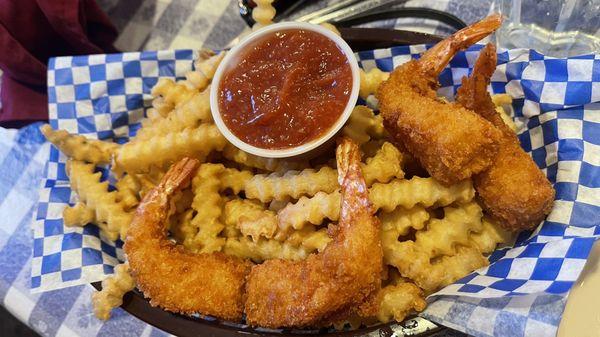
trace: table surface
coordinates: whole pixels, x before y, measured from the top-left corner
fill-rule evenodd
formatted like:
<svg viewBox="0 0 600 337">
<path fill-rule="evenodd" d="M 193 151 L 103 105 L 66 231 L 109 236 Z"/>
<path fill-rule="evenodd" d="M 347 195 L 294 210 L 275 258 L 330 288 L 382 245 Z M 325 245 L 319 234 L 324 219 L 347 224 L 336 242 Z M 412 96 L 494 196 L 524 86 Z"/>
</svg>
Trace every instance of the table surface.
<svg viewBox="0 0 600 337">
<path fill-rule="evenodd" d="M 0 128 L 0 226 L 0 299 L 3 306 L 16 317 L 43 336 L 164 336 L 169 335 L 141 321 L 120 309 L 114 310 L 112 318 L 108 322 L 97 321 L 92 312 L 90 297 L 94 289 L 90 286 L 79 286 L 38 294 L 30 294 L 30 264 L 32 245 L 30 226 L 37 200 L 38 189 L 48 155 L 50 144 L 44 141 L 37 124 L 19 131 Z M 109 15 L 121 33 L 116 43 L 117 47 L 124 51 L 173 49 L 180 48 L 221 48 L 247 28 L 237 11 L 237 0 L 127 0 L 96 0 Z M 447 11 L 458 16 L 466 22 L 471 23 L 487 15 L 490 10 L 492 0 L 446 0 L 428 1 L 410 0 L 405 5 L 413 7 L 428 7 Z M 402 19 L 381 21 L 377 26 L 407 28 L 432 33 L 445 34 L 446 30 L 427 20 Z M 435 336 L 463 336 L 458 332 L 446 331 Z M 318 1 L 303 11 L 308 11 L 331 1 Z"/>
</svg>

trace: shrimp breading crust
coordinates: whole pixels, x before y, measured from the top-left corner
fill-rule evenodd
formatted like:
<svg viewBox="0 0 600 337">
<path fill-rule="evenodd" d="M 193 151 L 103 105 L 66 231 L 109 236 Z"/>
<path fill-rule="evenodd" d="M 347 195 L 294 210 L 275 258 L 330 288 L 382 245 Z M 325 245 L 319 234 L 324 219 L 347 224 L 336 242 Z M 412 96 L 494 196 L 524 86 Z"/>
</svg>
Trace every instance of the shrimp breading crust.
<svg viewBox="0 0 600 337">
<path fill-rule="evenodd" d="M 476 62 L 472 75 L 463 79 L 456 98 L 458 102 L 468 109 L 472 110 L 493 123 L 495 127 L 501 131 L 499 151 L 493 160 L 493 164 L 486 170 L 476 175 L 473 180 L 474 186 L 485 209 L 492 215 L 500 220 L 500 224 L 507 229 L 515 231 L 530 229 L 538 225 L 551 210 L 554 198 L 555 192 L 547 178 L 528 154 L 524 152 L 515 133 L 504 122 L 497 112 L 487 89 L 492 75 L 496 67 L 496 50 L 493 44 L 488 44 L 481 52 Z"/>
<path fill-rule="evenodd" d="M 374 215 L 374 209 L 368 198 L 368 190 L 360 169 L 360 156 L 358 146 L 348 139 L 342 139 L 337 149 L 338 177 L 341 188 L 341 214 L 335 236 L 322 253 L 310 255 L 305 261 L 271 260 L 253 267 L 246 285 L 247 300 L 245 307 L 248 323 L 252 325 L 272 328 L 317 326 L 342 312 L 347 312 L 362 303 L 372 294 L 380 289 L 383 266 L 379 221 Z"/>
<path fill-rule="evenodd" d="M 222 253 L 196 254 L 186 252 L 182 247 L 170 241 L 166 236 L 166 224 L 174 195 L 189 184 L 199 163 L 196 159 L 184 158 L 169 169 L 159 184 L 146 195 L 139 205 L 133 220 L 128 230 L 124 248 L 132 273 L 139 288 L 150 301 L 153 306 L 159 306 L 169 311 L 187 314 L 200 313 L 234 321 L 242 319 L 243 307 L 243 296 L 245 279 L 251 267 L 251 263 Z"/>
<path fill-rule="evenodd" d="M 491 123 L 475 113 L 456 103 L 446 103 L 437 99 L 435 90 L 438 86 L 437 77 L 450 60 L 459 50 L 464 49 L 488 35 L 501 25 L 500 16 L 494 15 L 462 30 L 442 41 L 424 53 L 419 60 L 413 60 L 399 66 L 391 73 L 390 78 L 379 87 L 377 95 L 386 128 L 397 143 L 401 143 L 422 165 L 433 177 L 445 184 L 450 185 L 482 171 L 490 165 L 498 150 L 499 132 Z"/>
</svg>

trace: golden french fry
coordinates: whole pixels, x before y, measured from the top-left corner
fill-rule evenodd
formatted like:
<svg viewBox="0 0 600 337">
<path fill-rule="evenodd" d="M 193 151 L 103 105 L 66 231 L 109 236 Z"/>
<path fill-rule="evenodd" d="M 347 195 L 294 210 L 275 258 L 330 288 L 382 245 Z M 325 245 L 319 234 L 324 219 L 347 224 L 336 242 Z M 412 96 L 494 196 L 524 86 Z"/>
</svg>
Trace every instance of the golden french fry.
<svg viewBox="0 0 600 337">
<path fill-rule="evenodd" d="M 379 115 L 375 115 L 371 109 L 363 105 L 359 105 L 354 108 L 352 113 L 346 124 L 342 129 L 342 133 L 350 138 L 360 145 L 365 143 L 372 139 L 382 139 L 387 137 L 387 133 L 383 126 L 383 118 Z"/>
<path fill-rule="evenodd" d="M 252 179 L 253 175 L 250 171 L 244 170 L 239 170 L 231 168 L 224 168 L 220 176 L 221 186 L 221 190 L 230 189 L 235 195 L 243 191 L 249 180 Z"/>
<path fill-rule="evenodd" d="M 195 70 L 188 72 L 185 76 L 187 81 L 197 90 L 204 90 L 211 81 L 218 66 L 227 52 L 223 51 L 216 55 L 211 50 L 205 49 L 199 52 L 199 58 L 195 60 L 194 64 Z"/>
<path fill-rule="evenodd" d="M 261 262 L 266 260 L 275 259 L 300 260 L 304 259 L 310 254 L 316 251 L 319 247 L 323 248 L 329 240 L 324 237 L 328 237 L 325 230 L 320 230 L 309 236 L 298 246 L 296 242 L 292 243 L 287 241 L 282 242 L 274 239 L 267 239 L 261 238 L 256 242 L 247 237 L 233 238 L 228 238 L 223 250 L 227 254 L 237 256 L 243 258 L 249 258 L 256 262 Z"/>
<path fill-rule="evenodd" d="M 114 168 L 117 172 L 123 170 L 128 173 L 144 173 L 149 171 L 154 166 L 159 168 L 163 168 L 183 157 L 192 157 L 203 161 L 211 151 L 221 151 L 225 146 L 228 143 L 218 130 L 216 126 L 212 124 L 202 124 L 197 128 L 184 130 L 179 132 L 162 135 L 137 142 L 130 142 L 120 147 L 116 157 L 116 167 Z"/>
<path fill-rule="evenodd" d="M 289 197 L 296 199 L 304 195 L 314 195 L 318 192 L 322 191 L 328 193 L 336 190 L 339 186 L 337 179 L 337 170 L 327 166 L 325 166 L 318 170 L 308 169 L 300 171 L 288 171 L 285 173 L 274 173 L 267 175 L 260 174 L 255 176 L 249 180 L 245 188 L 247 198 L 257 199 L 263 202 L 268 202 L 274 200 L 284 200 Z"/>
<path fill-rule="evenodd" d="M 470 238 L 472 245 L 485 254 L 493 252 L 498 244 L 510 242 L 513 238 L 513 233 L 508 231 L 498 224 L 498 222 L 486 215 L 484 215 L 481 221 L 482 225 L 481 231 L 477 233 L 471 233 Z"/>
<path fill-rule="evenodd" d="M 423 311 L 427 304 L 422 290 L 414 284 L 409 282 L 396 282 L 382 288 L 377 294 L 374 299 L 374 314 L 380 322 L 386 323 L 392 320 L 402 322 L 408 314 L 414 311 Z"/>
<path fill-rule="evenodd" d="M 494 104 L 495 105 L 499 107 L 505 105 L 511 105 L 513 101 L 513 100 L 511 96 L 505 93 L 503 94 L 496 94 L 491 96 L 492 100 Z"/>
<path fill-rule="evenodd" d="M 257 199 L 263 202 L 269 202 L 273 200 L 285 200 L 290 197 L 296 199 L 305 195 L 312 196 L 319 192 L 331 193 L 338 189 L 339 185 L 337 181 L 337 170 L 327 166 L 325 166 L 318 170 L 308 169 L 300 171 L 288 171 L 285 173 L 274 173 L 267 175 L 259 174 L 250 179 L 246 185 L 245 190 L 247 198 Z M 372 185 L 375 181 L 382 182 L 387 182 L 394 177 L 401 178 L 404 176 L 401 166 L 402 159 L 402 155 L 391 143 L 385 143 L 374 157 L 367 159 L 366 164 L 361 164 L 364 177 L 367 185 Z"/>
<path fill-rule="evenodd" d="M 471 200 L 475 194 L 470 180 L 465 180 L 457 184 L 447 187 L 441 184 L 432 178 L 413 177 L 409 180 L 393 180 L 388 183 L 375 183 L 370 189 L 369 196 L 375 208 L 390 212 L 397 207 L 411 208 L 418 204 L 425 207 L 438 206 L 445 206 L 455 202 L 463 203 Z M 297 203 L 288 205 L 278 213 L 279 227 L 283 230 L 290 228 L 298 229 L 307 223 L 316 224 L 322 223 L 325 218 L 335 221 L 338 219 L 340 210 L 340 199 L 339 190 L 330 194 L 319 192 L 311 198 L 301 197 Z"/>
<path fill-rule="evenodd" d="M 296 170 L 300 170 L 306 168 L 308 164 L 298 161 L 294 161 L 260 157 L 245 152 L 228 143 L 223 150 L 223 156 L 232 161 L 245 166 L 259 169 L 273 172 L 277 171 Z"/>
<path fill-rule="evenodd" d="M 224 207 L 223 216 L 226 227 L 235 226 L 242 235 L 251 237 L 253 241 L 257 242 L 261 236 L 268 239 L 273 238 L 278 228 L 278 224 L 275 212 L 265 209 L 263 205 L 254 201 L 243 199 L 235 199 L 226 203 Z"/>
<path fill-rule="evenodd" d="M 125 175 L 120 179 L 116 181 L 115 186 L 117 193 L 117 202 L 121 203 L 125 210 L 130 210 L 139 204 L 140 198 L 140 193 L 142 189 L 142 186 L 139 180 L 133 175 Z"/>
<path fill-rule="evenodd" d="M 221 250 L 226 240 L 218 235 L 226 228 L 223 220 L 228 220 L 226 215 L 222 217 L 223 208 L 225 200 L 219 192 L 227 189 L 231 190 L 235 193 L 239 193 L 246 182 L 251 177 L 251 173 L 246 171 L 240 171 L 225 167 L 221 164 L 206 163 L 201 165 L 197 173 L 192 182 L 192 189 L 194 193 L 194 197 L 191 205 L 192 209 L 196 211 L 196 215 L 188 222 L 180 224 L 179 228 L 177 229 L 179 238 L 187 249 L 196 252 L 207 253 Z"/>
<path fill-rule="evenodd" d="M 136 142 L 171 133 L 180 132 L 187 128 L 197 128 L 203 123 L 212 122 L 212 118 L 210 108 L 209 96 L 210 94 L 209 89 L 204 90 L 206 91 L 194 93 L 190 99 L 179 106 L 173 109 L 173 111 L 163 118 L 155 120 L 151 123 L 145 123 L 138 131 L 136 135 L 130 142 Z"/>
<path fill-rule="evenodd" d="M 409 180 L 393 180 L 387 184 L 379 183 L 375 183 L 370 189 L 370 198 L 373 204 L 379 209 L 389 212 L 400 206 L 406 208 L 410 208 L 418 204 L 425 207 L 438 206 L 445 206 L 455 202 L 462 203 L 469 201 L 474 197 L 474 190 L 472 186 L 472 182 L 468 179 L 451 186 L 444 186 L 436 180 L 432 178 L 413 177 Z"/>
<path fill-rule="evenodd" d="M 161 97 L 164 99 L 164 103 L 169 106 L 175 107 L 185 102 L 191 98 L 198 91 L 186 83 L 184 82 L 176 82 L 169 78 L 160 78 L 156 84 L 151 91 L 151 95 L 155 97 Z"/>
<path fill-rule="evenodd" d="M 124 240 L 127 229 L 132 219 L 133 214 L 125 211 L 123 205 L 117 202 L 117 192 L 108 192 L 108 182 L 100 182 L 101 172 L 94 172 L 94 165 L 72 160 L 68 160 L 66 168 L 71 184 L 71 187 L 78 195 L 81 201 L 85 203 L 89 209 L 95 210 L 96 222 L 106 223 L 106 227 L 101 227 L 106 236 L 113 241 L 120 237 Z"/>
<path fill-rule="evenodd" d="M 335 34 L 339 36 L 341 36 L 341 34 L 339 30 L 333 24 L 326 22 L 319 24 L 323 27 L 331 31 Z"/>
<path fill-rule="evenodd" d="M 123 302 L 123 296 L 128 292 L 135 288 L 135 281 L 130 273 L 128 262 L 115 266 L 113 275 L 108 277 L 102 281 L 102 290 L 92 293 L 92 301 L 94 312 L 97 318 L 104 320 L 109 320 L 111 310 L 120 306 Z"/>
<path fill-rule="evenodd" d="M 63 130 L 53 130 L 50 125 L 46 124 L 41 127 L 41 131 L 49 142 L 50 142 L 67 156 L 76 160 L 97 164 L 107 164 L 111 162 L 112 156 L 119 147 L 119 145 L 115 143 L 92 139 L 87 138 L 81 135 L 71 134 Z"/>
<path fill-rule="evenodd" d="M 414 243 L 426 254 L 432 258 L 442 255 L 451 255 L 455 254 L 456 247 L 469 244 L 470 236 L 471 233 L 479 233 L 482 229 L 482 210 L 476 202 L 472 202 L 456 207 L 449 206 L 444 208 L 444 217 L 441 219 L 431 219 L 428 223 L 427 230 L 419 231 L 415 234 L 415 239 Z"/>
<path fill-rule="evenodd" d="M 398 178 L 400 179 L 404 177 L 404 172 L 402 168 L 403 156 L 401 152 L 393 145 L 391 143 L 385 142 L 377 151 L 374 156 L 367 158 L 366 162 L 362 166 L 363 176 L 368 186 L 371 186 L 374 182 L 387 183 L 393 178 Z"/>
<path fill-rule="evenodd" d="M 361 69 L 360 72 L 360 85 L 359 96 L 365 100 L 368 96 L 376 93 L 379 86 L 383 81 L 387 80 L 389 76 L 389 72 L 384 72 L 377 68 L 373 68 L 367 72 Z"/>
<path fill-rule="evenodd" d="M 194 192 L 194 198 L 191 206 L 197 213 L 192 219 L 190 223 L 190 228 L 182 231 L 187 234 L 184 239 L 183 245 L 187 248 L 194 251 L 205 253 L 210 253 L 216 251 L 220 251 L 225 242 L 223 238 L 218 237 L 219 233 L 223 230 L 224 226 L 220 220 L 223 204 L 223 200 L 219 193 L 221 186 L 219 176 L 224 168 L 221 164 L 202 164 L 192 182 L 192 188 Z"/>
<path fill-rule="evenodd" d="M 276 14 L 276 10 L 272 5 L 273 0 L 255 0 L 256 7 L 252 11 L 252 18 L 254 19 L 255 23 L 252 28 L 254 31 L 261 28 L 272 23 L 272 21 Z"/>
<path fill-rule="evenodd" d="M 147 118 L 142 120 L 142 128 L 163 118 L 167 117 L 173 110 L 173 105 L 167 103 L 163 97 L 157 97 L 152 100 L 152 108 L 147 111 Z"/>
<path fill-rule="evenodd" d="M 63 213 L 63 222 L 65 226 L 70 227 L 82 227 L 90 223 L 96 223 L 96 216 L 94 210 L 88 207 L 82 202 L 78 202 L 73 206 L 68 206 L 64 208 Z M 102 229 L 102 227 L 106 226 L 104 223 L 99 225 Z"/>
<path fill-rule="evenodd" d="M 496 110 L 506 125 L 511 129 L 516 132 L 517 128 L 513 120 L 509 115 L 505 109 L 506 106 L 510 106 L 513 100 L 511 96 L 507 94 L 497 94 L 491 96 L 493 102 L 496 107 Z"/>
<path fill-rule="evenodd" d="M 431 219 L 424 230 L 418 230 L 415 235 L 415 240 L 398 241 L 400 236 L 406 235 L 408 226 L 416 229 L 425 228 L 424 223 L 427 219 L 422 213 L 420 217 L 415 212 L 402 213 L 387 217 L 382 217 L 382 244 L 385 262 L 397 268 L 402 276 L 412 280 L 428 294 L 466 275 L 470 272 L 487 264 L 487 259 L 476 249 L 460 243 L 469 244 L 469 231 L 473 228 L 481 228 L 481 208 L 474 202 L 459 207 L 446 207 L 445 212 L 445 217 L 441 219 Z M 397 226 L 400 222 L 403 226 Z"/>
</svg>

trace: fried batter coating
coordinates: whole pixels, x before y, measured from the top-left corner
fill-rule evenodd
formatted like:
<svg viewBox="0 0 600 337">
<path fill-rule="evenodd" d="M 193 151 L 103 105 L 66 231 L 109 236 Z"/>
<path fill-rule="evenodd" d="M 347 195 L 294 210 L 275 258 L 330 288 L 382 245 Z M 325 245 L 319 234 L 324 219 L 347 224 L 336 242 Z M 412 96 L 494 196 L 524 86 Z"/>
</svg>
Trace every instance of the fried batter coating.
<svg viewBox="0 0 600 337">
<path fill-rule="evenodd" d="M 408 62 L 396 68 L 391 74 L 389 79 L 379 86 L 377 95 L 386 128 L 396 142 L 403 144 L 406 148 L 434 178 L 448 185 L 458 182 L 486 169 L 491 163 L 498 150 L 499 133 L 490 122 L 473 112 L 455 103 L 446 103 L 436 99 L 437 77 L 450 60 L 459 50 L 464 49 L 488 35 L 500 26 L 501 18 L 495 15 L 487 18 L 452 35 L 424 53 L 420 59 Z"/>
<path fill-rule="evenodd" d="M 494 157 L 492 166 L 473 178 L 474 186 L 483 205 L 490 214 L 499 219 L 502 226 L 509 230 L 518 231 L 535 227 L 550 212 L 554 199 L 555 192 L 551 184 L 529 155 L 522 149 L 514 131 L 506 125 L 496 110 L 487 88 L 496 66 L 496 51 L 494 45 L 488 44 L 482 51 L 476 62 L 472 75 L 467 78 L 463 78 L 462 85 L 458 90 L 457 101 L 468 109 L 472 110 L 493 123 L 496 128 L 501 131 L 500 145 L 498 154 Z"/>
<path fill-rule="evenodd" d="M 252 325 L 275 328 L 280 327 L 299 327 L 314 326 L 333 317 L 340 312 L 345 312 L 365 301 L 369 296 L 380 289 L 383 266 L 379 221 L 372 215 L 375 211 L 368 197 L 368 191 L 360 167 L 360 156 L 358 146 L 348 139 L 343 139 L 337 149 L 337 156 L 340 184 L 342 188 L 341 213 L 337 233 L 332 242 L 319 254 L 310 255 L 306 260 L 295 262 L 283 260 L 271 260 L 254 267 L 250 273 L 246 287 L 247 299 L 245 307 L 248 323 Z"/>
<path fill-rule="evenodd" d="M 198 160 L 185 158 L 171 167 L 159 184 L 146 195 L 138 207 L 136 214 L 128 230 L 124 248 L 133 275 L 139 288 L 150 301 L 153 306 L 160 306 L 166 310 L 185 314 L 200 313 L 230 320 L 240 320 L 243 312 L 243 295 L 245 279 L 251 267 L 250 262 L 221 253 L 195 254 L 185 251 L 182 246 L 177 245 L 167 238 L 165 228 L 173 196 L 190 183 L 198 165 Z"/>
</svg>

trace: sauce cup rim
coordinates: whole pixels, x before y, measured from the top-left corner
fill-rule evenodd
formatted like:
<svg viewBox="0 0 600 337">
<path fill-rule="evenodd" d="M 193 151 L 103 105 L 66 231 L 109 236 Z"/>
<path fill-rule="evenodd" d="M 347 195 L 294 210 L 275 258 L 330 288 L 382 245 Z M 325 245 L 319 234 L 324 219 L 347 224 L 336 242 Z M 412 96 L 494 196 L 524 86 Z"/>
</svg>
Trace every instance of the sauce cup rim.
<svg viewBox="0 0 600 337">
<path fill-rule="evenodd" d="M 360 74 L 357 60 L 350 46 L 339 36 L 330 30 L 319 25 L 297 22 L 283 22 L 269 25 L 249 34 L 230 50 L 226 54 L 215 72 L 210 89 L 210 104 L 212 117 L 218 129 L 231 144 L 244 151 L 261 157 L 272 158 L 286 158 L 300 155 L 315 149 L 326 142 L 339 132 L 350 116 L 358 98 L 360 83 Z M 228 63 L 244 50 L 247 45 L 268 34 L 278 31 L 290 30 L 297 29 L 309 30 L 321 34 L 333 41 L 341 50 L 348 60 L 352 75 L 352 88 L 345 108 L 333 126 L 319 137 L 300 145 L 283 149 L 267 149 L 254 146 L 243 141 L 230 131 L 224 122 L 220 113 L 218 101 L 220 82 L 223 73 L 228 67 Z"/>
</svg>

